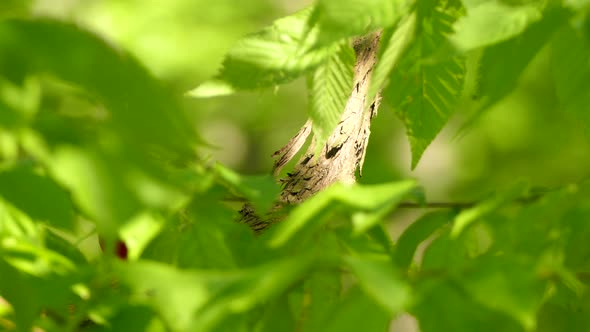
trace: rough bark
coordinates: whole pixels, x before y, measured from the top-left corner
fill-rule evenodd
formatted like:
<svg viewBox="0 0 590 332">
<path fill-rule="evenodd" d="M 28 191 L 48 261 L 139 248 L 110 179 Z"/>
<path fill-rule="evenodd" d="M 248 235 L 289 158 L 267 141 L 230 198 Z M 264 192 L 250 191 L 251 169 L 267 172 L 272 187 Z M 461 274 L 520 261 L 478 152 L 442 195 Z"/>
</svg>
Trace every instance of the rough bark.
<svg viewBox="0 0 590 332">
<path fill-rule="evenodd" d="M 354 46 L 357 58 L 354 70 L 354 86 L 339 123 L 322 148 L 320 154 L 316 156 L 316 145 L 313 139 L 307 150 L 297 163 L 292 172 L 288 173 L 287 178 L 279 180 L 283 186 L 280 198 L 280 202 L 270 214 L 264 217 L 259 217 L 248 203 L 241 210 L 242 221 L 246 223 L 254 230 L 258 232 L 280 219 L 276 213 L 286 204 L 297 204 L 307 199 L 335 182 L 353 183 L 357 180 L 355 175 L 357 167 L 361 173 L 370 132 L 370 121 L 376 114 L 381 98 L 377 97 L 369 103 L 367 99 L 371 74 L 375 64 L 380 33 L 374 33 L 356 40 Z M 280 169 L 295 155 L 305 142 L 311 131 L 312 121 L 308 121 L 297 134 L 290 140 L 286 146 L 273 155 L 279 157 L 275 162 L 275 176 L 279 173 Z"/>
</svg>

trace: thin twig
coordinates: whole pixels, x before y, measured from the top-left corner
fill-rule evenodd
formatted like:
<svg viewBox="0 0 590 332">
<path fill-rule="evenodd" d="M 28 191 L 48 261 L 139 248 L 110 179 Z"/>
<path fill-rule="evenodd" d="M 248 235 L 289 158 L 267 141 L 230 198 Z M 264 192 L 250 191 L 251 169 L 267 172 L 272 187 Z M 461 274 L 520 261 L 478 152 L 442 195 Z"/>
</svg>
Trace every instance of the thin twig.
<svg viewBox="0 0 590 332">
<path fill-rule="evenodd" d="M 398 208 L 414 209 L 443 208 L 447 208 L 464 209 L 473 207 L 483 201 L 483 200 L 479 201 L 468 201 L 446 202 L 427 202 L 423 203 L 415 202 L 403 202 L 398 204 Z M 528 196 L 517 198 L 512 201 L 512 203 L 521 204 L 527 204 L 536 201 L 544 196 L 544 193 L 539 193 Z"/>
<path fill-rule="evenodd" d="M 422 203 L 418 202 L 402 202 L 397 205 L 398 208 L 409 209 L 442 209 L 449 208 L 460 209 L 464 209 L 473 207 L 483 201 L 460 201 L 450 202 L 426 202 Z M 521 197 L 516 199 L 512 201 L 512 203 L 521 204 L 526 204 L 531 203 L 543 197 L 543 194 L 536 194 L 531 196 Z M 236 196 L 229 196 L 223 199 L 226 202 L 245 203 L 249 201 L 244 198 Z"/>
</svg>

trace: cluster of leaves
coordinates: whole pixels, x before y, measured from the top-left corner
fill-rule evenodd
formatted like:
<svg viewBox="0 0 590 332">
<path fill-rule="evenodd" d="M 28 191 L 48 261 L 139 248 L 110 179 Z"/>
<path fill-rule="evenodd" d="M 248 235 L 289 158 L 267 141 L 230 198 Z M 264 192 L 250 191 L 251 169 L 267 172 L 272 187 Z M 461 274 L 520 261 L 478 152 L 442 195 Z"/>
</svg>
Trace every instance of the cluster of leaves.
<svg viewBox="0 0 590 332">
<path fill-rule="evenodd" d="M 128 54 L 70 23 L 39 19 L 8 18 L 15 13 L 0 17 L 0 326 L 7 330 L 30 331 L 33 325 L 47 331 L 105 330 L 118 331 L 385 331 L 392 319 L 404 311 L 416 317 L 421 331 L 582 331 L 590 329 L 588 278 L 590 271 L 590 186 L 584 183 L 561 188 L 524 202 L 515 198 L 531 195 L 522 185 L 466 209 L 430 212 L 411 225 L 394 244 L 382 223 L 403 199 L 421 200 L 418 185 L 412 180 L 374 185 L 335 185 L 289 211 L 284 221 L 258 238 L 244 225 L 234 222 L 236 207 L 223 199 L 242 195 L 260 211 L 269 210 L 279 191 L 271 177 L 243 177 L 224 167 L 207 165 L 193 153 L 200 142 L 177 99 Z M 588 123 L 587 106 L 590 101 L 590 2 L 582 0 L 556 1 L 488 1 L 320 0 L 311 8 L 277 21 L 269 28 L 244 38 L 230 51 L 217 78 L 192 92 L 201 96 L 274 86 L 307 74 L 310 82 L 311 116 L 317 136 L 323 138 L 335 126 L 350 89 L 354 60 L 348 39 L 382 28 L 381 48 L 370 94 L 379 92 L 405 123 L 412 147 L 414 166 L 465 95 L 474 96 L 473 118 L 511 92 L 528 63 L 544 48 L 551 48 L 555 88 L 565 111 Z M 90 227 L 94 251 L 80 248 Z M 102 252 L 96 234 L 103 240 Z"/>
</svg>

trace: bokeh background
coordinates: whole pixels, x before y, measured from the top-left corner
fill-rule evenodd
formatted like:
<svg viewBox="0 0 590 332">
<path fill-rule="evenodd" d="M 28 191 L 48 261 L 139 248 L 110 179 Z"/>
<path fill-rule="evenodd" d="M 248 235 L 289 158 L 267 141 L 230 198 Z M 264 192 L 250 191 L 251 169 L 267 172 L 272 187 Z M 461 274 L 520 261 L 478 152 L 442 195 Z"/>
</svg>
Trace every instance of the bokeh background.
<svg viewBox="0 0 590 332">
<path fill-rule="evenodd" d="M 533 61 L 521 79 L 518 89 L 502 101 L 474 119 L 470 110 L 471 96 L 467 95 L 448 125 L 426 151 L 416 169 L 410 171 L 410 152 L 404 129 L 391 108 L 384 104 L 373 124 L 362 183 L 375 183 L 410 177 L 419 179 L 431 201 L 472 201 L 520 181 L 528 182 L 533 187 L 552 187 L 586 178 L 590 172 L 590 156 L 587 129 L 580 126 L 575 119 L 560 109 L 550 78 L 551 72 L 549 49 L 545 49 Z M 217 0 L 213 1 L 197 0 L 2 0 L 22 3 L 22 10 L 41 16 L 51 16 L 75 22 L 134 54 L 156 76 L 180 95 L 194 88 L 215 74 L 219 68 L 225 52 L 240 37 L 264 27 L 277 18 L 292 13 L 309 5 L 311 0 Z M 307 100 L 305 84 L 303 79 L 272 89 L 209 99 L 184 98 L 184 103 L 199 133 L 211 146 L 202 150 L 203 154 L 245 174 L 269 173 L 272 165 L 271 154 L 289 140 L 306 120 Z"/>
<path fill-rule="evenodd" d="M 516 90 L 484 113 L 476 116 L 471 112 L 472 96 L 466 94 L 449 123 L 425 152 L 416 169 L 410 170 L 410 151 L 404 128 L 389 105 L 382 105 L 377 118 L 373 119 L 372 132 L 360 183 L 376 183 L 411 177 L 417 179 L 425 189 L 427 200 L 441 202 L 476 201 L 502 188 L 510 187 L 517 182 L 527 182 L 533 187 L 550 188 L 587 178 L 590 173 L 590 149 L 588 129 L 581 126 L 574 117 L 560 109 L 551 78 L 550 49 L 540 52 L 524 73 Z M 153 74 L 178 95 L 182 95 L 214 75 L 220 67 L 224 54 L 236 40 L 269 24 L 275 19 L 290 14 L 311 4 L 311 0 L 77 0 L 0 0 L 0 15 L 19 15 L 26 12 L 36 16 L 50 16 L 73 22 L 135 55 Z M 272 165 L 271 154 L 285 144 L 306 121 L 307 99 L 304 79 L 272 89 L 209 99 L 183 98 L 183 103 L 198 132 L 210 145 L 201 149 L 201 154 L 245 174 L 270 173 Z M 411 210 L 399 213 L 392 218 L 391 229 L 394 236 L 424 211 Z M 414 330 L 416 324 L 406 314 L 392 324 L 392 330 Z M 66 99 L 59 99 L 61 109 L 89 106 Z"/>
</svg>

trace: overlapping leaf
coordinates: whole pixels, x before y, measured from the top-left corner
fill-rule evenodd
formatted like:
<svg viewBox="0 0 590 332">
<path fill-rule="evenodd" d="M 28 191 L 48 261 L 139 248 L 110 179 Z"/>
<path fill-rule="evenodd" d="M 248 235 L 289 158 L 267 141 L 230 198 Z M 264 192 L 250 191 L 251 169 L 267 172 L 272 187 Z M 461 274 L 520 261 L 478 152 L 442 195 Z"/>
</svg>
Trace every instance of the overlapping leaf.
<svg viewBox="0 0 590 332">
<path fill-rule="evenodd" d="M 323 328 L 317 331 L 334 332 L 353 332 L 361 330 L 371 332 L 386 331 L 391 319 L 391 314 L 385 310 L 375 301 L 357 287 L 352 287 L 346 294 L 341 304 L 333 314 Z"/>
<path fill-rule="evenodd" d="M 506 95 L 516 84 L 518 79 L 530 61 L 551 38 L 553 34 L 567 18 L 568 14 L 566 11 L 559 9 L 554 9 L 544 13 L 543 19 L 531 25 L 519 38 L 510 40 L 488 48 L 485 51 L 481 61 L 481 69 L 480 90 L 490 98 L 490 105 Z M 504 57 L 510 57 L 511 61 L 507 62 L 498 60 Z"/>
<path fill-rule="evenodd" d="M 351 36 L 361 35 L 371 30 L 388 27 L 393 25 L 408 12 L 414 2 L 410 0 L 320 0 L 317 5 L 313 18 L 320 28 L 320 32 L 319 43 L 327 43 Z"/>
<path fill-rule="evenodd" d="M 590 102 L 590 63 L 588 60 L 590 57 L 590 44 L 588 40 L 583 37 L 583 32 L 568 26 L 562 29 L 556 34 L 551 42 L 552 59 L 552 72 L 555 84 L 557 95 L 564 109 L 578 119 L 588 132 L 590 132 L 590 116 L 586 109 Z"/>
<path fill-rule="evenodd" d="M 314 216 L 326 210 L 331 203 L 340 202 L 357 209 L 366 211 L 377 210 L 385 205 L 395 206 L 417 186 L 414 180 L 407 180 L 405 181 L 389 183 L 377 185 L 345 185 L 338 183 L 326 189 L 304 203 L 297 207 L 290 213 L 289 217 L 278 226 L 269 240 L 270 247 L 279 247 L 284 245 L 288 242 L 299 232 L 305 227 L 309 230 L 321 226 L 318 220 L 312 220 Z M 315 221 L 313 228 L 309 224 L 313 221 Z"/>
<path fill-rule="evenodd" d="M 236 89 L 252 89 L 268 87 L 288 82 L 316 67 L 339 49 L 339 45 L 327 44 L 319 48 L 311 49 L 317 37 L 317 29 L 311 29 L 307 24 L 312 9 L 307 9 L 292 15 L 276 20 L 273 25 L 253 34 L 249 35 L 238 41 L 229 51 L 222 65 L 222 69 L 215 79 L 188 93 L 197 97 L 208 97 L 231 93 Z"/>
<path fill-rule="evenodd" d="M 367 100 L 372 101 L 375 97 L 389 82 L 389 77 L 394 69 L 397 67 L 402 60 L 402 56 L 405 52 L 415 36 L 416 20 L 416 13 L 412 13 L 401 20 L 395 28 L 390 28 L 385 30 L 381 38 L 382 42 L 379 53 L 378 60 L 373 72 L 368 95 Z"/>
<path fill-rule="evenodd" d="M 341 115 L 344 111 L 347 100 L 352 90 L 353 82 L 353 70 L 355 58 L 354 51 L 347 43 L 342 43 L 337 51 L 326 59 L 309 77 L 308 83 L 310 111 L 309 114 L 313 124 L 312 128 L 319 146 L 323 145 L 338 123 Z"/>
<path fill-rule="evenodd" d="M 500 42 L 513 37 L 523 32 L 528 25 L 540 19 L 542 15 L 540 6 L 535 3 L 519 6 L 513 6 L 497 1 L 481 2 L 478 6 L 468 9 L 468 15 L 463 17 L 456 22 L 454 26 L 455 33 L 450 38 L 456 46 L 462 50 L 468 50 Z"/>
<path fill-rule="evenodd" d="M 447 211 L 439 211 L 427 214 L 414 222 L 403 232 L 398 241 L 395 248 L 395 261 L 400 268 L 408 268 L 412 262 L 415 253 L 420 243 L 427 239 L 430 236 L 438 229 L 444 225 L 449 223 L 452 216 L 452 214 Z"/>
<path fill-rule="evenodd" d="M 51 74 L 60 79 L 80 87 L 106 106 L 111 116 L 110 123 L 118 134 L 128 139 L 128 143 L 142 149 L 148 146 L 158 147 L 170 153 L 175 152 L 190 155 L 191 146 L 195 144 L 195 136 L 176 99 L 165 89 L 138 63 L 129 55 L 110 46 L 104 41 L 72 24 L 49 20 L 30 20 L 8 19 L 0 22 L 0 68 L 4 76 L 14 79 L 21 79 L 27 75 L 42 73 Z"/>
<path fill-rule="evenodd" d="M 458 14 L 457 9 L 439 4 L 435 7 L 424 7 L 418 14 L 418 37 L 404 56 L 404 63 L 393 74 L 389 85 L 384 92 L 385 99 L 395 108 L 397 114 L 405 124 L 412 151 L 412 169 L 416 166 L 424 151 L 436 136 L 454 112 L 458 98 L 462 90 L 465 69 L 464 58 L 437 53 L 446 43 L 446 38 L 452 31 L 452 25 Z"/>
<path fill-rule="evenodd" d="M 479 64 L 479 80 L 476 95 L 481 99 L 472 116 L 462 130 L 469 127 L 487 109 L 508 95 L 517 85 L 519 79 L 531 61 L 552 38 L 555 32 L 566 23 L 571 13 L 559 7 L 549 7 L 543 13 L 543 17 L 538 21 L 529 25 L 519 36 L 485 48 Z M 500 60 L 509 58 L 510 61 Z"/>
<path fill-rule="evenodd" d="M 67 192 L 50 178 L 35 173 L 32 167 L 23 166 L 8 170 L 0 170 L 0 197 L 8 201 L 38 221 L 47 222 L 53 226 L 66 229 L 71 229 L 73 225 L 74 213 L 73 205 Z"/>
<path fill-rule="evenodd" d="M 156 263 L 139 261 L 117 267 L 117 272 L 122 282 L 132 290 L 133 296 L 138 302 L 148 304 L 160 313 L 170 328 L 174 331 L 184 331 L 189 330 L 208 331 L 215 330 L 216 325 L 233 314 L 246 312 L 259 304 L 277 297 L 304 274 L 312 261 L 309 257 L 294 257 L 254 268 L 228 271 L 201 271 L 195 270 L 181 271 L 165 265 Z"/>
<path fill-rule="evenodd" d="M 546 283 L 535 274 L 534 266 L 530 266 L 530 262 L 523 262 L 513 257 L 485 257 L 476 261 L 475 272 L 466 276 L 463 280 L 466 289 L 474 299 L 482 305 L 491 309 L 506 313 L 514 318 L 527 330 L 533 330 L 536 326 L 536 313 L 542 303 L 543 295 L 545 291 Z"/>
<path fill-rule="evenodd" d="M 393 316 L 404 310 L 410 299 L 410 291 L 408 286 L 401 278 L 395 270 L 392 263 L 389 259 L 377 259 L 369 257 L 354 257 L 345 257 L 345 261 L 347 265 L 356 276 L 359 281 L 360 286 L 385 309 Z"/>
<path fill-rule="evenodd" d="M 448 331 L 457 331 L 466 332 L 474 330 L 488 332 L 502 331 L 513 332 L 522 331 L 516 322 L 512 321 L 506 316 L 492 310 L 486 308 L 473 300 L 454 284 L 452 281 L 444 280 L 428 280 L 416 286 L 420 292 L 419 300 L 411 312 L 418 319 L 419 323 L 420 331 L 425 332 Z"/>
</svg>

